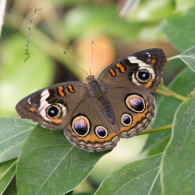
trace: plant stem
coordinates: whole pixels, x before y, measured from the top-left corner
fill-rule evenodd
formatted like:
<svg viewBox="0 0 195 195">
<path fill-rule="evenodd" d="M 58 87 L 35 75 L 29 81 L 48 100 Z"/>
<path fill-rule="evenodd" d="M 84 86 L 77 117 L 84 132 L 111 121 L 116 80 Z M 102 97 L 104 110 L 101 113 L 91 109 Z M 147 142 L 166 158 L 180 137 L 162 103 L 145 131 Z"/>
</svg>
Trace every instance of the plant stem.
<svg viewBox="0 0 195 195">
<path fill-rule="evenodd" d="M 177 56 L 174 56 L 167 58 L 167 62 L 170 62 L 171 61 L 179 58 L 179 55 L 175 55 Z"/>
<path fill-rule="evenodd" d="M 150 129 L 145 131 L 143 131 L 138 135 L 149 134 L 159 132 L 170 129 L 171 127 L 172 129 L 172 124 L 171 124 L 157 128 Z"/>
<path fill-rule="evenodd" d="M 182 101 L 186 101 L 188 98 L 183 96 L 179 94 L 174 92 L 168 88 L 164 85 L 161 85 L 159 89 L 156 90 L 157 93 L 167 96 L 171 96 L 176 98 Z"/>
</svg>

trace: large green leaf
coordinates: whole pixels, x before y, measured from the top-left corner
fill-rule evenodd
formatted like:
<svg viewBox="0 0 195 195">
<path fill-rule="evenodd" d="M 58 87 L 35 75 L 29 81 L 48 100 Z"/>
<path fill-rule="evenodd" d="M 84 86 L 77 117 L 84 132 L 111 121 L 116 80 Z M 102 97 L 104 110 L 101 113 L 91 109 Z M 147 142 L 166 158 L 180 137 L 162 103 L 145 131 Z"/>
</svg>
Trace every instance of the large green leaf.
<svg viewBox="0 0 195 195">
<path fill-rule="evenodd" d="M 154 128 L 160 127 L 165 125 L 170 124 L 173 122 L 173 118 L 176 110 L 179 105 L 180 105 L 181 101 L 176 99 L 172 97 L 164 96 L 163 95 L 158 103 L 155 119 L 152 126 Z M 169 86 L 169 88 L 179 94 L 186 96 L 194 89 L 195 83 L 195 73 L 193 72 L 188 68 L 186 68 L 179 74 L 177 76 L 172 82 Z M 170 135 L 170 131 L 168 130 L 166 131 L 153 134 L 150 135 L 145 146 L 145 150 L 151 148 L 152 150 L 151 154 L 154 154 L 154 148 L 158 146 L 160 146 L 159 151 L 158 151 L 157 147 L 155 150 L 159 152 L 163 152 L 164 147 L 161 146 L 163 145 L 158 143 L 163 142 L 165 147 L 166 143 L 166 139 L 168 142 L 168 138 Z"/>
<path fill-rule="evenodd" d="M 195 194 L 195 163 L 195 98 L 191 98 L 183 103 L 181 105 L 178 109 L 175 116 L 174 121 L 172 132 L 171 140 L 166 149 L 163 156 L 162 161 L 162 183 L 164 194 L 191 195 Z"/>
<path fill-rule="evenodd" d="M 19 153 L 21 150 L 24 141 L 34 127 L 34 124 L 25 120 L 20 119 L 12 117 L 0 117 L 0 162 L 6 161 L 18 157 Z"/>
<path fill-rule="evenodd" d="M 11 180 L 15 174 L 16 168 L 16 160 L 11 160 L 0 164 L 0 194 L 4 194 L 3 193 L 9 184 Z"/>
<path fill-rule="evenodd" d="M 162 23 L 161 28 L 167 37 L 175 47 L 182 51 L 183 51 L 189 48 L 193 45 L 195 44 L 195 38 L 194 34 L 195 30 L 195 19 L 194 21 L 195 15 L 195 7 L 191 8 L 184 11 L 177 12 L 173 14 L 166 20 Z"/>
<path fill-rule="evenodd" d="M 37 126 L 28 138 L 25 143 L 20 157 L 19 157 L 17 169 L 17 188 L 20 195 L 26 194 L 30 195 L 39 194 L 43 195 L 45 194 L 50 195 L 58 194 L 56 195 L 64 194 L 75 188 L 89 173 L 95 164 L 106 152 L 94 153 L 86 152 L 81 150 L 69 143 L 69 142 L 65 137 L 62 131 L 55 131 L 47 130 L 39 126 Z"/>
<path fill-rule="evenodd" d="M 112 194 L 117 195 L 123 195 L 127 194 L 127 195 L 131 194 L 136 195 L 134 194 L 143 195 L 150 194 L 151 191 L 159 192 L 156 194 L 159 194 L 160 190 L 159 185 L 155 185 L 156 182 L 158 178 L 159 172 L 159 168 L 161 159 L 161 155 L 159 154 L 136 162 L 131 163 L 114 172 L 108 177 L 105 179 L 95 194 L 98 195 L 108 195 Z M 155 189 L 152 188 L 155 186 Z"/>
</svg>

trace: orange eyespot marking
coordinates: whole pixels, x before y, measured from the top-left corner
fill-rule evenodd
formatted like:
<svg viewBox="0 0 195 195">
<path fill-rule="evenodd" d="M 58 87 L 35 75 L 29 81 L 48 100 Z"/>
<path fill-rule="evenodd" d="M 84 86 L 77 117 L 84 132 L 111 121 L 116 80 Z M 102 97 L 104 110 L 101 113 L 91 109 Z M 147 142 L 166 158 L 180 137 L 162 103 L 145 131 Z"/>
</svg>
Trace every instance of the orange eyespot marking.
<svg viewBox="0 0 195 195">
<path fill-rule="evenodd" d="M 97 137 L 94 133 L 94 135 L 90 135 L 90 134 L 85 137 L 78 137 L 73 131 L 73 135 L 76 136 L 77 136 L 78 140 L 81 140 L 85 142 L 93 142 L 91 143 L 99 142 L 103 142 L 111 140 L 112 138 L 116 136 L 116 133 L 111 133 L 105 138 L 101 138 Z"/>
<path fill-rule="evenodd" d="M 154 79 L 150 80 L 149 83 L 148 81 L 146 85 L 143 85 L 147 88 L 151 87 L 151 86 L 153 82 L 152 83 L 153 80 Z"/>
<path fill-rule="evenodd" d="M 129 126 L 125 127 L 124 126 L 120 128 L 120 132 L 127 131 L 131 129 L 132 127 L 137 126 L 135 125 L 139 123 L 137 122 L 139 122 L 145 117 L 148 112 L 148 109 L 146 109 L 145 112 L 138 114 L 133 117 L 133 121 L 132 122 Z M 148 108 L 148 103 L 146 105 Z"/>
<path fill-rule="evenodd" d="M 52 119 L 47 119 L 50 121 L 54 123 L 59 124 L 63 122 L 62 119 L 54 118 Z"/>
<path fill-rule="evenodd" d="M 116 73 L 114 69 L 112 68 L 110 68 L 109 71 L 111 75 L 111 76 L 115 77 L 116 75 Z"/>
<path fill-rule="evenodd" d="M 69 92 L 72 93 L 76 92 L 75 91 L 72 85 L 68 85 L 67 87 Z"/>
<path fill-rule="evenodd" d="M 120 72 L 125 72 L 126 70 L 124 66 L 120 64 L 116 64 L 115 66 L 119 69 Z"/>
<path fill-rule="evenodd" d="M 64 90 L 64 87 L 60 86 L 58 87 L 57 88 L 58 94 L 61 96 L 65 96 L 65 94 L 63 90 Z"/>
</svg>

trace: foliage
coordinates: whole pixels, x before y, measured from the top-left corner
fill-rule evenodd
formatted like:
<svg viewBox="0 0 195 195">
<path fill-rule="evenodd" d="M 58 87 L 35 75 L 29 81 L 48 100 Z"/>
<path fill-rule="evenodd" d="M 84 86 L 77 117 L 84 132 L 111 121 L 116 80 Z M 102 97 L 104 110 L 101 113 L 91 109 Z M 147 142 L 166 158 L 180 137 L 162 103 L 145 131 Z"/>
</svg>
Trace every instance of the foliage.
<svg viewBox="0 0 195 195">
<path fill-rule="evenodd" d="M 185 1 L 180 0 L 172 1 L 145 0 L 141 2 L 133 0 L 129 0 L 122 10 L 123 17 L 119 17 L 119 4 L 112 1 L 105 2 L 101 1 L 78 1 L 62 0 L 47 2 L 44 9 L 38 10 L 32 14 L 39 15 L 32 20 L 34 25 L 39 19 L 39 26 L 31 28 L 29 49 L 30 57 L 24 64 L 25 55 L 23 55 L 26 31 L 29 24 L 29 13 L 32 9 L 27 1 L 18 0 L 8 7 L 5 17 L 5 24 L 2 34 L 2 41 L 0 46 L 1 56 L 1 77 L 0 110 L 1 114 L 0 123 L 0 194 L 56 194 L 77 193 L 74 189 L 86 179 L 99 160 L 114 151 L 95 153 L 85 152 L 73 146 L 63 135 L 63 131 L 53 131 L 47 130 L 31 122 L 15 117 L 4 117 L 8 115 L 15 115 L 14 106 L 25 95 L 48 85 L 57 80 L 54 72 L 59 73 L 56 64 L 63 65 L 68 76 L 82 79 L 81 72 L 77 71 L 75 61 L 81 61 L 80 65 L 83 65 L 84 54 L 81 54 L 79 48 L 83 50 L 83 41 L 89 41 L 96 37 L 104 37 L 102 44 L 108 48 L 109 41 L 117 47 L 107 50 L 105 57 L 102 51 L 98 51 L 98 42 L 93 55 L 99 54 L 98 58 L 106 59 L 110 56 L 122 56 L 132 51 L 149 47 L 162 47 L 170 55 L 181 53 L 168 59 L 169 62 L 167 68 L 172 67 L 169 71 L 164 71 L 170 75 L 168 87 L 163 84 L 158 88 L 157 93 L 163 96 L 156 95 L 157 105 L 157 110 L 155 118 L 150 128 L 142 133 L 150 134 L 144 147 L 145 156 L 140 160 L 128 163 L 113 172 L 102 181 L 98 189 L 89 187 L 82 190 L 99 194 L 148 194 L 152 195 L 163 194 L 195 194 L 194 177 L 195 166 L 194 162 L 195 154 L 195 97 L 188 95 L 194 90 L 195 82 L 195 59 L 195 41 L 194 32 L 195 24 L 194 17 L 195 3 L 191 0 Z M 63 54 L 65 48 L 71 56 L 75 56 L 73 61 Z M 39 2 L 33 5 L 33 9 L 41 7 Z M 87 54 L 90 60 L 91 52 L 84 47 Z M 115 163 L 107 160 L 107 164 L 111 167 Z M 178 50 L 173 49 L 169 43 Z M 119 153 L 116 158 L 121 158 Z M 176 63 L 172 63 L 173 58 Z M 183 66 L 183 61 L 187 66 Z M 111 57 L 106 61 L 112 60 Z"/>
</svg>

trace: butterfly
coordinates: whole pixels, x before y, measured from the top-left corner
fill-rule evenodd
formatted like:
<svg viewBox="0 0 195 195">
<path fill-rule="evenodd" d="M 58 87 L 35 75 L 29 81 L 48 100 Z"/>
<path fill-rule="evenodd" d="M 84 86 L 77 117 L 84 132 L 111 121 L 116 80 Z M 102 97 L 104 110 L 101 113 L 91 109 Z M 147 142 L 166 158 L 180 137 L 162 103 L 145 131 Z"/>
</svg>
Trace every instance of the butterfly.
<svg viewBox="0 0 195 195">
<path fill-rule="evenodd" d="M 162 49 L 156 48 L 143 50 L 119 59 L 104 69 L 97 79 L 92 75 L 87 76 L 86 83 L 75 81 L 65 82 L 53 85 L 49 87 L 40 90 L 24 98 L 16 105 L 16 109 L 19 115 L 23 118 L 30 119 L 46 128 L 54 130 L 64 130 L 64 134 L 70 142 L 81 149 L 91 152 L 97 151 L 103 151 L 111 149 L 115 147 L 120 138 L 128 138 L 138 134 L 149 125 L 154 115 L 155 107 L 155 100 L 151 94 L 159 85 L 161 81 L 164 65 L 166 62 L 166 57 Z"/>
</svg>

